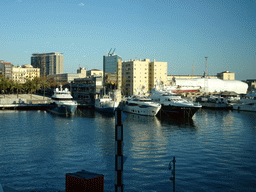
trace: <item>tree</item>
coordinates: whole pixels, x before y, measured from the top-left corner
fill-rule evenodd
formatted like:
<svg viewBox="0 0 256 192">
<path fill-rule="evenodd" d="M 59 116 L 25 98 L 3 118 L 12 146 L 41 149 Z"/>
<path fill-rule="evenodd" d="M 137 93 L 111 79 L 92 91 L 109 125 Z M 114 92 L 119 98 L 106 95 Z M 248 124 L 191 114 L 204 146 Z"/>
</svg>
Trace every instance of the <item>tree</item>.
<svg viewBox="0 0 256 192">
<path fill-rule="evenodd" d="M 17 97 L 18 98 L 19 89 L 20 91 L 24 89 L 24 88 L 23 84 L 18 83 L 20 82 L 15 81 L 14 84 L 15 89 L 16 87 Z"/>
<path fill-rule="evenodd" d="M 51 86 L 51 79 L 45 76 L 44 77 L 40 77 L 40 86 L 44 91 L 43 96 L 43 100 L 45 97 L 45 90 L 46 88 L 50 88 Z"/>
<path fill-rule="evenodd" d="M 10 86 L 10 81 L 8 77 L 6 79 L 2 74 L 0 77 L 0 90 L 1 88 L 3 95 L 4 93 L 4 99 L 5 97 L 5 92 Z"/>
<path fill-rule="evenodd" d="M 25 84 L 24 83 L 25 88 L 29 90 L 30 92 L 30 99 L 32 99 L 32 93 L 40 88 L 40 84 L 38 78 L 35 78 L 31 80 L 29 79 L 28 78 Z"/>
</svg>

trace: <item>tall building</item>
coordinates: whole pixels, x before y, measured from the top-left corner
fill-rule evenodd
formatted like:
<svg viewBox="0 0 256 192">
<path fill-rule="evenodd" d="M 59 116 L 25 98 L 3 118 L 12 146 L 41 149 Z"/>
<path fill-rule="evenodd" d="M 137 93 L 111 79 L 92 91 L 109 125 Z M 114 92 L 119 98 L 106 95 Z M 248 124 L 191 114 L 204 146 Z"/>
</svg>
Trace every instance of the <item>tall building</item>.
<svg viewBox="0 0 256 192">
<path fill-rule="evenodd" d="M 168 80 L 167 79 L 167 62 L 156 62 L 154 58 L 154 61 L 149 63 L 149 90 L 151 90 L 158 84 L 166 85 Z"/>
<path fill-rule="evenodd" d="M 140 60 L 142 59 L 138 60 L 134 60 L 126 61 L 122 63 L 122 93 L 125 95 L 135 95 L 145 93 L 153 89 L 157 83 L 165 84 L 167 81 L 167 62 L 156 62 L 155 60 L 151 63 L 149 59 Z"/>
<path fill-rule="evenodd" d="M 114 55 L 114 51 L 113 53 L 108 52 L 110 53 L 108 55 L 104 55 L 103 58 L 103 85 L 105 85 L 105 73 L 117 74 L 116 75 L 118 79 L 118 73 L 117 75 L 118 67 L 118 60 L 122 60 L 123 59 L 119 56 L 115 54 Z"/>
<path fill-rule="evenodd" d="M 35 68 L 40 68 L 40 76 L 45 76 L 50 75 L 59 74 L 63 73 L 63 57 L 62 53 L 54 52 L 50 53 L 36 53 L 32 54 L 31 61 L 31 65 Z"/>
<path fill-rule="evenodd" d="M 5 60 L 0 60 L 0 74 L 1 74 L 6 78 L 7 78 L 11 79 L 12 77 L 12 64 L 4 61 Z"/>
</svg>

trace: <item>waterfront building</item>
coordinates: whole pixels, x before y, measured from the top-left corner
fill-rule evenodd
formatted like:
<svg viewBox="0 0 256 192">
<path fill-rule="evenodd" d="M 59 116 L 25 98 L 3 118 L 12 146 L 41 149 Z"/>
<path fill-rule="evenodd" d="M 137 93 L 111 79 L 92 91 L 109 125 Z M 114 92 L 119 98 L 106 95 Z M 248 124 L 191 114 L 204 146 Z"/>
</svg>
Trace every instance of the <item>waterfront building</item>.
<svg viewBox="0 0 256 192">
<path fill-rule="evenodd" d="M 43 76 L 58 74 L 64 73 L 63 72 L 63 57 L 62 53 L 54 52 L 50 53 L 36 53 L 32 54 L 31 61 L 31 65 L 36 68 L 40 68 L 40 75 Z"/>
<path fill-rule="evenodd" d="M 251 91 L 249 92 L 254 91 L 256 90 L 256 79 L 248 79 L 244 82 L 248 84 L 248 91 Z"/>
<path fill-rule="evenodd" d="M 20 83 L 23 84 L 28 80 L 31 80 L 35 78 L 40 77 L 40 69 L 38 68 L 33 68 L 33 66 L 29 64 L 24 64 L 26 65 L 18 66 L 12 66 L 12 80 Z"/>
<path fill-rule="evenodd" d="M 232 73 L 228 71 L 223 71 L 225 72 L 217 73 L 217 77 L 220 79 L 225 80 L 235 80 L 235 73 Z"/>
<path fill-rule="evenodd" d="M 154 61 L 149 63 L 149 89 L 150 91 L 158 84 L 166 85 L 168 81 L 167 78 L 167 62 L 156 62 L 154 58 Z"/>
<path fill-rule="evenodd" d="M 185 87 L 200 87 L 200 92 L 213 93 L 226 92 L 224 91 L 230 92 L 234 92 L 238 94 L 247 94 L 248 84 L 241 81 L 235 80 L 224 80 L 217 78 L 213 78 L 205 77 L 203 78 L 183 79 L 175 79 L 175 84 L 176 86 Z"/>
<path fill-rule="evenodd" d="M 57 82 L 67 82 L 69 83 L 75 79 L 80 78 L 85 78 L 86 76 L 87 71 L 86 70 L 84 67 L 79 67 L 79 69 L 77 69 L 77 73 L 65 73 L 59 74 L 47 75 L 52 78 Z"/>
<path fill-rule="evenodd" d="M 103 87 L 102 83 L 102 79 L 104 78 L 97 76 L 99 77 L 93 77 L 93 76 L 91 77 L 74 79 L 70 85 L 70 89 L 72 93 L 74 99 L 81 103 L 93 104 L 95 99 L 96 95 L 99 95 Z"/>
<path fill-rule="evenodd" d="M 155 62 L 157 61 L 150 62 L 150 59 L 139 60 L 135 59 L 135 60 L 124 61 L 122 64 L 122 91 L 124 95 L 132 95 L 143 94 L 151 90 L 155 87 L 156 84 L 161 83 L 167 83 L 167 62 Z"/>
<path fill-rule="evenodd" d="M 120 69 L 120 60 L 121 60 L 123 59 L 119 56 L 115 54 L 114 55 L 114 50 L 111 54 L 109 51 L 108 55 L 104 55 L 103 58 L 103 83 L 105 86 L 105 73 L 117 74 L 115 75 L 118 76 L 118 70 L 120 71 L 121 70 L 117 68 L 119 67 Z M 120 80 L 120 77 L 118 77 L 116 78 Z M 121 74 L 121 73 L 119 74 L 120 76 Z"/>
<path fill-rule="evenodd" d="M 201 75 L 192 75 L 194 76 L 190 75 L 167 75 L 167 85 L 171 84 L 172 80 L 175 79 L 193 79 L 200 78 L 203 76 Z M 217 78 L 216 74 L 215 76 L 213 75 L 208 75 L 209 78 L 215 79 Z"/>
<path fill-rule="evenodd" d="M 5 60 L 0 60 L 0 73 L 6 78 L 12 79 L 10 78 L 12 78 L 12 64 L 8 62 L 3 61 Z"/>
</svg>

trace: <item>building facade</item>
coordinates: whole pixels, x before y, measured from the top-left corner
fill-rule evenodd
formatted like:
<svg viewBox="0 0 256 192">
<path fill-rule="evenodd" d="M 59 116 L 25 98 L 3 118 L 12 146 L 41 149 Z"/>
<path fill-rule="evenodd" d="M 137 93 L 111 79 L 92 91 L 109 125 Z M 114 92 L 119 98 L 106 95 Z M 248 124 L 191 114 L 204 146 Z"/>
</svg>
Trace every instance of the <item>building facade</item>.
<svg viewBox="0 0 256 192">
<path fill-rule="evenodd" d="M 72 80 L 80 78 L 84 78 L 86 77 L 86 73 L 87 73 L 86 69 L 82 67 L 78 67 L 80 68 L 77 71 L 77 73 L 65 73 L 59 74 L 49 75 L 49 77 L 53 78 L 55 81 L 61 83 L 59 82 L 64 82 L 71 83 L 71 81 L 74 81 Z"/>
<path fill-rule="evenodd" d="M 217 77 L 220 79 L 225 80 L 235 80 L 235 73 L 232 73 L 228 71 L 223 71 L 225 72 L 217 73 Z"/>
<path fill-rule="evenodd" d="M 126 61 L 122 63 L 122 94 L 125 95 L 133 95 L 144 94 L 149 91 L 150 91 L 154 88 L 156 84 L 161 83 L 166 83 L 167 81 L 167 62 L 155 62 L 157 61 L 150 62 L 150 59 L 138 60 L 134 59 L 136 60 L 130 60 L 126 62 Z"/>
<path fill-rule="evenodd" d="M 256 79 L 248 79 L 244 82 L 248 84 L 248 91 L 251 92 L 256 90 Z"/>
<path fill-rule="evenodd" d="M 28 80 L 33 80 L 35 78 L 40 77 L 40 69 L 38 68 L 33 68 L 33 66 L 26 64 L 27 65 L 19 66 L 12 66 L 12 80 L 17 82 L 23 84 Z"/>
<path fill-rule="evenodd" d="M 62 53 L 54 52 L 50 53 L 36 53 L 32 54 L 31 61 L 31 65 L 35 68 L 40 68 L 40 75 L 43 76 L 58 74 L 64 73 L 63 72 L 63 57 Z"/>
<path fill-rule="evenodd" d="M 2 60 L 0 60 L 0 73 L 6 78 L 7 78 L 11 79 L 12 77 L 12 64 L 8 62 L 6 62 Z"/>
<path fill-rule="evenodd" d="M 71 84 L 70 89 L 74 98 L 75 99 L 80 103 L 84 103 L 93 105 L 96 95 L 99 95 L 103 87 L 102 84 L 102 77 L 91 77 L 87 78 L 83 78 L 75 79 L 74 80 Z"/>
<path fill-rule="evenodd" d="M 105 73 L 109 73 L 118 75 L 118 66 L 120 66 L 120 60 L 121 60 L 123 59 L 119 56 L 113 53 L 111 54 L 109 53 L 108 55 L 104 55 L 103 58 L 103 83 L 105 86 Z M 119 61 L 119 65 L 118 63 Z M 119 78 L 120 80 L 120 77 Z"/>
<path fill-rule="evenodd" d="M 89 77 L 103 77 L 103 71 L 98 69 L 92 69 L 87 71 L 86 72 L 86 76 Z"/>
<path fill-rule="evenodd" d="M 158 84 L 166 85 L 168 80 L 167 79 L 167 62 L 156 62 L 154 59 L 154 61 L 149 63 L 149 89 L 150 91 Z"/>
</svg>

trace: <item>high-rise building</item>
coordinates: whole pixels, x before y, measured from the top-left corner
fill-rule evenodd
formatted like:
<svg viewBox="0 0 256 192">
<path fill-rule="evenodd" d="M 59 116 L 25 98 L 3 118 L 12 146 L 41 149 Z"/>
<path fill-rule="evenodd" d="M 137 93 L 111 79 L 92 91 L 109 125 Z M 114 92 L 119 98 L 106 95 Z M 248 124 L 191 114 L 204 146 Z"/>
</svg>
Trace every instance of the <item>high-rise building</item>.
<svg viewBox="0 0 256 192">
<path fill-rule="evenodd" d="M 133 95 L 142 94 L 152 90 L 157 84 L 161 84 L 163 85 L 167 83 L 167 62 L 155 62 L 157 61 L 150 62 L 150 59 L 138 60 L 134 60 L 126 61 L 122 63 L 122 93 L 125 95 Z"/>
<path fill-rule="evenodd" d="M 59 74 L 63 73 L 63 57 L 62 53 L 54 52 L 50 53 L 36 53 L 32 54 L 31 61 L 31 65 L 35 68 L 40 68 L 40 76 L 45 76 L 50 75 Z"/>
<path fill-rule="evenodd" d="M 117 55 L 113 53 L 109 53 L 108 55 L 104 55 L 103 58 L 103 85 L 105 85 L 105 73 L 117 74 L 116 75 L 117 77 L 116 78 L 118 79 L 118 60 L 122 60 L 122 58 L 121 57 Z"/>
</svg>

